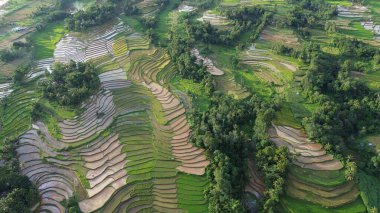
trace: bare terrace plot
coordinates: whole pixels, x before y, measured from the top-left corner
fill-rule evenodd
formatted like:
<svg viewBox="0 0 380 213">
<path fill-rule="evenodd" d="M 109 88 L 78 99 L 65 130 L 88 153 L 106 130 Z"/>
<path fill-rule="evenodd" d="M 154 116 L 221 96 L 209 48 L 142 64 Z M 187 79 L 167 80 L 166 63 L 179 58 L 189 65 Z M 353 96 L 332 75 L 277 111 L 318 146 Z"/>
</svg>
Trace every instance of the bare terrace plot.
<svg viewBox="0 0 380 213">
<path fill-rule="evenodd" d="M 293 161 L 293 163 L 303 168 L 315 170 L 339 170 L 343 168 L 343 166 L 341 162 L 333 158 L 333 156 L 327 153 L 320 144 L 314 143 L 308 140 L 305 134 L 299 130 L 284 126 L 278 126 L 274 125 L 270 130 L 271 141 L 280 146 L 286 146 L 291 153 L 296 155 L 296 157 Z"/>
<path fill-rule="evenodd" d="M 48 59 L 43 59 L 36 62 L 33 67 L 29 72 L 27 75 L 28 80 L 29 79 L 32 79 L 42 75 L 45 74 L 46 71 L 50 73 L 52 72 L 52 67 L 54 62 L 54 58 L 46 58 Z"/>
<path fill-rule="evenodd" d="M 189 144 L 190 128 L 187 123 L 185 112 L 185 109 L 179 99 L 173 95 L 170 91 L 157 83 L 157 75 L 168 64 L 163 61 L 168 60 L 166 55 L 162 51 L 158 51 L 149 59 L 141 59 L 138 64 L 138 66 L 132 67 L 130 74 L 135 81 L 139 81 L 145 84 L 160 103 L 163 109 L 163 112 L 168 123 L 174 135 L 171 140 L 172 152 L 176 160 L 182 162 L 182 165 L 177 167 L 178 170 L 190 174 L 203 175 L 205 171 L 205 167 L 210 163 L 205 157 L 202 150 L 192 146 L 194 145 Z"/>
<path fill-rule="evenodd" d="M 270 141 L 271 141 L 278 146 L 283 146 L 287 147 L 290 153 L 294 155 L 293 159 L 293 163 L 297 169 L 292 169 L 288 177 L 288 185 L 285 192 L 290 196 L 312 202 L 327 207 L 334 207 L 341 206 L 356 200 L 359 194 L 358 188 L 353 181 L 345 181 L 341 183 L 335 181 L 340 177 L 334 177 L 333 173 L 339 174 L 343 167 L 342 163 L 326 152 L 321 145 L 311 142 L 304 133 L 300 130 L 285 126 L 278 126 L 274 125 L 269 129 Z M 330 182 L 334 182 L 334 185 L 325 186 L 321 184 L 312 183 L 314 180 L 308 180 L 307 178 L 303 178 L 304 175 L 313 173 L 321 173 L 321 176 L 326 176 L 323 181 Z M 296 177 L 292 174 L 297 174 L 297 177 Z M 297 173 L 292 173 L 297 171 Z"/>
<path fill-rule="evenodd" d="M 356 5 L 350 6 L 344 6 L 338 5 L 337 9 L 338 13 L 338 16 L 344 20 L 348 20 L 348 23 L 353 23 L 350 21 L 354 18 L 360 20 L 360 25 L 366 30 L 373 32 L 375 38 L 377 41 L 380 37 L 380 25 L 376 23 L 372 20 L 372 17 L 369 9 L 365 6 L 360 6 Z M 343 21 L 338 20 L 340 24 L 339 28 L 345 30 L 358 31 L 358 29 L 354 27 L 352 27 L 348 24 L 344 25 L 344 23 L 342 26 Z"/>
<path fill-rule="evenodd" d="M 12 87 L 12 83 L 3 83 L 5 84 L 0 84 L 0 100 L 11 94 L 13 91 Z"/>
<path fill-rule="evenodd" d="M 119 136 L 115 134 L 111 134 L 110 136 L 97 141 L 95 141 L 79 152 L 85 162 L 84 167 L 87 169 L 86 178 L 89 182 L 89 186 L 86 190 L 88 194 L 88 198 L 80 202 L 79 205 L 83 212 L 92 212 L 104 206 L 105 204 L 117 190 L 125 185 L 128 177 L 125 169 L 126 159 L 126 155 L 122 152 L 123 146 L 119 141 Z"/>
<path fill-rule="evenodd" d="M 118 89 L 130 86 L 131 84 L 131 82 L 127 80 L 127 78 L 126 73 L 121 69 L 117 69 L 119 70 L 114 70 L 103 73 L 99 75 L 99 78 L 104 88 L 108 90 Z"/>
<path fill-rule="evenodd" d="M 115 37 L 120 33 L 128 31 L 129 29 L 128 27 L 124 26 L 122 22 L 121 22 L 110 27 L 98 28 L 95 29 L 87 35 L 82 35 L 78 37 L 74 34 L 70 35 L 70 34 L 67 35 L 59 41 L 54 52 L 54 60 L 57 62 L 68 62 L 72 60 L 76 62 L 83 62 L 92 60 L 96 60 L 107 55 L 113 54 L 113 49 L 112 47 L 115 41 Z"/>
<path fill-rule="evenodd" d="M 248 161 L 249 175 L 249 181 L 245 188 L 245 191 L 252 194 L 258 198 L 259 199 L 264 195 L 265 187 L 265 185 L 262 179 L 262 178 L 259 177 L 252 161 Z"/>
<path fill-rule="evenodd" d="M 191 12 L 196 10 L 196 8 L 192 6 L 184 4 L 182 4 L 178 7 L 177 11 L 178 9 L 178 12 Z"/>
<path fill-rule="evenodd" d="M 199 175 L 203 175 L 205 171 L 205 167 L 209 165 L 210 162 L 206 159 L 201 149 L 194 147 L 190 142 L 189 144 L 190 128 L 188 124 L 187 125 L 186 115 L 184 114 L 185 110 L 183 106 L 176 97 L 171 94 L 168 90 L 156 83 L 150 83 L 149 86 L 152 92 L 162 105 L 170 126 L 174 133 L 174 135 L 171 142 L 172 146 L 172 150 L 173 154 L 178 161 L 182 162 L 181 166 L 177 167 L 177 169 L 185 173 Z"/>
<path fill-rule="evenodd" d="M 276 28 L 272 27 L 268 26 L 270 27 L 266 27 L 260 35 L 259 42 L 269 42 L 270 44 L 277 43 L 284 44 L 284 45 L 292 47 L 296 47 L 300 46 L 300 43 L 298 38 L 291 30 L 283 29 L 280 30 Z"/>
<path fill-rule="evenodd" d="M 115 107 L 112 99 L 113 97 L 111 92 L 102 90 L 97 94 L 91 97 L 88 104 L 82 107 L 87 110 L 79 117 L 73 119 L 69 119 L 65 120 L 59 124 L 61 130 L 62 138 L 62 142 L 69 143 L 73 143 L 81 141 L 90 137 L 104 130 L 112 123 L 115 112 Z"/>
<path fill-rule="evenodd" d="M 48 141 L 44 141 L 38 134 L 36 129 L 32 129 L 21 136 L 16 150 L 19 158 L 22 172 L 25 175 L 37 185 L 41 198 L 40 211 L 49 211 L 55 213 L 64 213 L 66 209 L 62 206 L 61 202 L 73 196 L 75 188 L 79 187 L 79 181 L 72 171 L 61 166 L 50 163 L 46 163 L 43 159 L 44 155 L 55 156 L 56 154 Z"/>
<path fill-rule="evenodd" d="M 207 71 L 213 75 L 218 76 L 223 75 L 224 73 L 223 71 L 217 68 L 214 64 L 212 60 L 206 57 L 204 57 L 199 53 L 198 49 L 194 48 L 191 50 L 191 54 L 197 58 L 197 63 L 205 65 L 207 67 Z"/>
<path fill-rule="evenodd" d="M 151 16 L 158 12 L 159 5 L 158 4 L 156 0 L 141 0 L 136 4 L 135 5 L 143 15 L 144 16 Z"/>
<path fill-rule="evenodd" d="M 285 83 L 291 80 L 291 77 L 297 69 L 297 67 L 290 62 L 284 60 L 271 53 L 269 50 L 259 49 L 252 45 L 246 50 L 241 53 L 240 57 L 242 62 L 241 63 L 249 65 L 255 69 L 255 73 L 258 77 L 267 82 L 272 83 L 276 85 L 279 92 L 283 92 Z"/>
<path fill-rule="evenodd" d="M 363 6 L 357 6 L 357 5 L 349 7 L 337 5 L 338 16 L 342 17 L 351 18 L 368 18 L 369 16 L 369 11 L 367 7 Z"/>
<path fill-rule="evenodd" d="M 218 15 L 214 13 L 211 11 L 206 11 L 202 14 L 204 15 L 200 18 L 198 20 L 202 22 L 207 22 L 214 26 L 227 26 L 231 24 L 231 21 L 225 17 L 221 15 Z"/>
</svg>

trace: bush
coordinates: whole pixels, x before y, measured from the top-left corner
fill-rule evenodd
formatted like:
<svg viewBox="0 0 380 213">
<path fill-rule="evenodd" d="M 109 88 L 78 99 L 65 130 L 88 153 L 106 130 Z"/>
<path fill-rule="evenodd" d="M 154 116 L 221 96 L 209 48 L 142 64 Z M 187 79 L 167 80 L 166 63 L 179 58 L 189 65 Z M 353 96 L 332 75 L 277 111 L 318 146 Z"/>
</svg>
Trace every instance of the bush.
<svg viewBox="0 0 380 213">
<path fill-rule="evenodd" d="M 9 49 L 5 49 L 0 51 L 0 60 L 4 62 L 10 62 L 18 58 L 19 57 L 19 53 L 17 51 Z"/>
<path fill-rule="evenodd" d="M 28 73 L 30 69 L 30 65 L 24 64 L 19 66 L 18 66 L 13 75 L 13 82 L 16 84 L 20 84 L 25 81 L 26 76 Z"/>
</svg>

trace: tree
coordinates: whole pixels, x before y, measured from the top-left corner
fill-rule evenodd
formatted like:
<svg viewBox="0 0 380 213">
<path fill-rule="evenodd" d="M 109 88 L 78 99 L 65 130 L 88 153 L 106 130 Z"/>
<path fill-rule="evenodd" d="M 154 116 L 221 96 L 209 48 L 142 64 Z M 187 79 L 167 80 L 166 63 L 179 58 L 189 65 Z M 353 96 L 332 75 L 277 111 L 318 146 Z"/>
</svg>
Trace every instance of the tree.
<svg viewBox="0 0 380 213">
<path fill-rule="evenodd" d="M 336 31 L 336 22 L 332 21 L 327 21 L 325 24 L 325 31 L 329 33 L 335 33 Z"/>
<path fill-rule="evenodd" d="M 348 160 L 347 161 L 345 167 L 345 176 L 346 180 L 350 181 L 353 180 L 357 173 L 357 167 L 355 162 Z"/>
<path fill-rule="evenodd" d="M 13 80 L 14 84 L 20 84 L 24 82 L 29 71 L 31 66 L 28 64 L 25 64 L 18 66 L 16 70 L 14 72 L 13 76 Z"/>
</svg>

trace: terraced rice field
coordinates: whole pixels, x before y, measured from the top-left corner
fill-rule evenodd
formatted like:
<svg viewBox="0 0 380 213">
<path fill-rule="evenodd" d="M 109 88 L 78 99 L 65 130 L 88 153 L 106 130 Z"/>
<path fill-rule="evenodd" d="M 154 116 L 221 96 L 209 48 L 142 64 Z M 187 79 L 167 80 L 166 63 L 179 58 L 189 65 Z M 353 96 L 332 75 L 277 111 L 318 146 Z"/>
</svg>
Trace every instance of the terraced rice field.
<svg viewBox="0 0 380 213">
<path fill-rule="evenodd" d="M 245 191 L 253 195 L 257 198 L 261 198 L 264 194 L 265 189 L 265 185 L 262 179 L 258 174 L 255 167 L 253 162 L 251 161 L 248 162 L 249 174 L 249 181 L 245 189 Z"/>
<path fill-rule="evenodd" d="M 292 161 L 293 164 L 288 175 L 288 182 L 286 190 L 287 195 L 291 197 L 301 199 L 331 208 L 345 205 L 355 201 L 359 195 L 359 189 L 354 181 L 345 181 L 343 173 L 343 167 L 342 163 L 326 152 L 320 144 L 314 143 L 307 139 L 306 135 L 300 130 L 285 126 L 278 126 L 274 125 L 269 130 L 270 140 L 278 146 L 285 146 L 294 157 Z"/>
<path fill-rule="evenodd" d="M 173 65 L 164 50 L 151 48 L 148 40 L 138 34 L 129 32 L 128 27 L 118 24 L 106 29 L 96 29 L 96 38 L 93 31 L 79 37 L 67 35 L 58 42 L 53 58 L 39 61 L 29 76 L 32 80 L 43 71 L 51 69 L 51 64 L 55 61 L 66 62 L 70 60 L 81 61 L 93 61 L 102 71 L 99 75 L 102 87 L 99 91 L 82 104 L 81 114 L 65 119 L 59 123 L 59 132 L 62 138 L 54 138 L 42 122 L 34 123 L 31 129 L 31 121 L 25 122 L 25 126 L 17 125 L 25 132 L 18 144 L 18 153 L 23 172 L 38 186 L 42 199 L 40 210 L 55 212 L 66 212 L 62 202 L 75 194 L 78 194 L 79 206 L 83 212 L 107 212 L 122 211 L 133 212 L 142 211 L 167 212 L 206 212 L 208 205 L 202 193 L 208 183 L 204 174 L 209 162 L 206 158 L 203 150 L 193 146 L 189 141 L 190 130 L 185 113 L 185 108 L 178 97 L 165 86 L 175 74 Z M 26 111 L 32 102 L 34 93 L 22 91 L 15 91 L 8 97 L 16 100 L 30 120 L 30 111 Z M 4 122 L 4 127 L 11 126 L 6 122 L 20 122 L 19 118 L 15 120 L 11 109 L 5 108 L 9 116 L 4 116 L 8 121 Z M 11 129 L 2 132 L 4 138 Z M 40 173 L 44 178 L 40 180 Z"/>
<path fill-rule="evenodd" d="M 254 74 L 262 80 L 271 84 L 274 84 L 278 91 L 278 92 L 282 93 L 284 91 L 284 87 L 285 83 L 291 81 L 293 73 L 297 70 L 297 66 L 290 62 L 279 58 L 272 54 L 267 50 L 258 49 L 254 46 L 250 46 L 246 51 L 242 52 L 240 56 L 242 63 L 251 66 L 254 70 Z"/>
<path fill-rule="evenodd" d="M 214 26 L 229 26 L 231 23 L 232 22 L 225 17 L 219 14 L 218 14 L 214 11 L 205 11 L 203 14 L 203 16 L 197 20 L 204 22 L 209 23 Z"/>
<path fill-rule="evenodd" d="M 21 89 L 17 89 L 10 94 L 7 98 L 7 104 L 4 104 L 0 110 L 1 115 L 2 113 L 1 128 L 0 136 L 1 142 L 5 138 L 21 134 L 26 131 L 31 127 L 31 113 L 33 104 L 37 101 L 37 95 L 35 91 L 27 88 L 23 88 Z"/>
<path fill-rule="evenodd" d="M 285 1 L 283 0 L 222 0 L 222 5 L 225 6 L 229 6 L 244 5 L 248 6 L 253 5 L 265 4 L 272 5 L 280 5 L 285 3 Z"/>
</svg>

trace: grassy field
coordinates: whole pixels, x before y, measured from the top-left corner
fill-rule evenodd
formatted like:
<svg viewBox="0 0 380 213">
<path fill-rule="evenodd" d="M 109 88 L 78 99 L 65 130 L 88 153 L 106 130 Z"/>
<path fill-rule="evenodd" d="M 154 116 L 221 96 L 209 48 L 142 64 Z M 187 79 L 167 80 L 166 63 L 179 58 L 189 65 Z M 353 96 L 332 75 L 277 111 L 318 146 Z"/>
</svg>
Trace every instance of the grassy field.
<svg viewBox="0 0 380 213">
<path fill-rule="evenodd" d="M 379 24 L 380 22 L 380 1 L 376 0 L 365 0 L 365 3 L 369 8 L 371 12 L 373 20 L 377 23 Z"/>
<path fill-rule="evenodd" d="M 344 176 L 344 172 L 343 170 L 335 171 L 318 171 L 318 173 L 312 170 L 303 168 L 294 165 L 290 165 L 289 168 L 290 173 L 302 181 L 326 187 L 333 187 L 338 186 L 346 182 L 346 180 Z"/>
<path fill-rule="evenodd" d="M 354 20 L 350 22 L 348 26 L 352 28 L 353 29 L 341 29 L 338 34 L 342 34 L 348 36 L 366 40 L 372 40 L 374 36 L 372 32 L 364 28 L 359 21 Z"/>
<path fill-rule="evenodd" d="M 33 104 L 36 102 L 38 95 L 33 89 L 36 86 L 33 82 L 26 85 L 22 88 L 15 88 L 15 91 L 5 99 L 7 104 L 3 104 L 0 109 L 1 119 L 1 124 L 2 128 L 0 134 L 0 147 L 1 149 L 1 144 L 4 138 L 16 138 L 18 137 L 30 128 L 32 120 L 31 119 L 31 113 L 33 108 Z"/>
<path fill-rule="evenodd" d="M 170 0 L 168 5 L 163 9 L 165 10 L 160 11 L 158 18 L 157 17 L 158 21 L 157 24 L 155 28 L 156 35 L 158 36 L 158 41 L 157 43 L 165 45 L 168 41 L 168 36 L 170 24 L 170 16 L 171 12 L 175 9 L 178 4 L 179 6 L 180 1 L 178 0 Z"/>
<path fill-rule="evenodd" d="M 279 207 L 278 208 L 278 212 L 283 213 L 306 213 L 304 212 L 313 213 L 365 213 L 366 209 L 362 202 L 360 198 L 359 198 L 354 202 L 347 205 L 345 205 L 341 207 L 330 209 L 332 208 L 325 208 L 321 206 L 305 201 L 298 199 L 292 198 L 288 196 L 283 196 L 280 201 Z"/>
<path fill-rule="evenodd" d="M 363 172 L 359 171 L 361 172 L 358 172 L 359 187 L 362 199 L 363 199 L 364 203 L 367 207 L 368 211 L 374 207 L 379 207 L 380 205 L 380 180 L 372 176 L 367 175 Z"/>
<path fill-rule="evenodd" d="M 200 213 L 207 212 L 208 208 L 203 192 L 207 185 L 207 178 L 204 176 L 189 175 L 183 173 L 179 173 L 177 181 L 177 190 L 179 206 L 183 209 L 190 213 Z"/>
<path fill-rule="evenodd" d="M 63 21 L 59 23 L 56 23 L 50 24 L 45 28 L 42 30 L 36 32 L 32 35 L 31 39 L 34 44 L 35 48 L 35 58 L 38 60 L 53 57 L 55 46 L 64 35 L 68 32 L 64 27 Z"/>
<path fill-rule="evenodd" d="M 380 90 L 380 71 L 375 71 L 377 72 L 373 72 L 365 74 L 360 78 L 360 80 L 366 83 L 370 89 L 372 89 L 378 91 Z"/>
<path fill-rule="evenodd" d="M 186 92 L 191 97 L 191 101 L 194 108 L 198 110 L 203 111 L 207 110 L 210 103 L 209 97 L 206 95 L 202 85 L 200 83 L 196 83 L 191 80 L 181 78 L 177 76 L 171 80 L 171 85 L 175 90 L 179 90 L 183 92 Z"/>
</svg>

